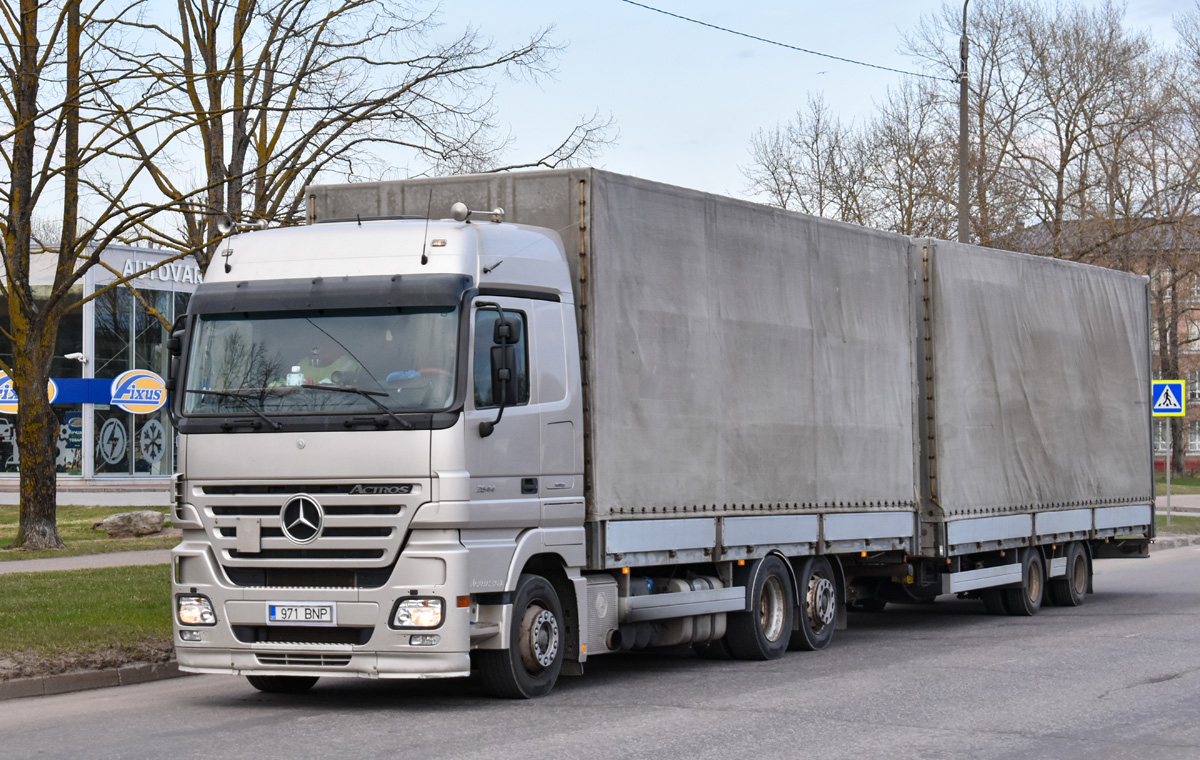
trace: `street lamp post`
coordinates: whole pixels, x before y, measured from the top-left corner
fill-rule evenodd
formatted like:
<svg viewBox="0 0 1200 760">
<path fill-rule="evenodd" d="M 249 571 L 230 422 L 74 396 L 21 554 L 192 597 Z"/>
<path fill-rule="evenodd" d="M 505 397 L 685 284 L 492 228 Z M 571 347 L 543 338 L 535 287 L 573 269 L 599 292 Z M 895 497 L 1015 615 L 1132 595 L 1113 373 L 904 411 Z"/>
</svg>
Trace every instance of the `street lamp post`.
<svg viewBox="0 0 1200 760">
<path fill-rule="evenodd" d="M 964 1 L 962 34 L 960 45 L 961 66 L 959 76 L 960 91 L 959 110 L 959 158 L 958 221 L 958 239 L 960 243 L 970 243 L 968 197 L 968 117 L 967 106 L 968 96 L 967 67 L 968 61 L 967 6 L 969 0 Z"/>
</svg>

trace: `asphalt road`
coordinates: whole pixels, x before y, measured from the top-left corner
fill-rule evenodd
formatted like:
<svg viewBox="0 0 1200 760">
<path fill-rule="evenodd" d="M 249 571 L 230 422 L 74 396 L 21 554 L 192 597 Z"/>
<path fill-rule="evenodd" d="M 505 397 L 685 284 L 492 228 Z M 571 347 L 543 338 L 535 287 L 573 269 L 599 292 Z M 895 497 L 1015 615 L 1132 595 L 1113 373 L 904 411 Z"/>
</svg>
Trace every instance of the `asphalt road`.
<svg viewBox="0 0 1200 760">
<path fill-rule="evenodd" d="M 350 758 L 571 758 L 1056 758 L 1198 758 L 1200 749 L 1200 546 L 1153 553 L 1151 559 L 1098 562 L 1095 593 L 1081 609 L 1046 608 L 1034 619 L 984 616 L 981 603 L 944 598 L 931 606 L 890 606 L 883 614 L 852 614 L 849 630 L 839 631 L 831 648 L 821 653 L 790 653 L 780 661 L 761 663 L 702 661 L 685 652 L 609 656 L 588 663 L 585 677 L 564 679 L 549 697 L 531 702 L 494 701 L 475 682 L 381 683 L 327 679 L 306 696 L 259 695 L 240 678 L 203 676 L 59 696 L 9 701 L 0 708 L 0 756 L 83 758 L 343 757 Z"/>
</svg>

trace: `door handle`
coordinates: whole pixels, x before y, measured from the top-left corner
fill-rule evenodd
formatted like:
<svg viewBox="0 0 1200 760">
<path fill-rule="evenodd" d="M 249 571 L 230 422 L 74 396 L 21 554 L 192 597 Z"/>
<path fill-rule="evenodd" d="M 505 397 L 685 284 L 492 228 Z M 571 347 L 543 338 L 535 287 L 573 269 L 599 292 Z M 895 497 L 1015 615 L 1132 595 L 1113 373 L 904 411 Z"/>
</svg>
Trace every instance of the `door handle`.
<svg viewBox="0 0 1200 760">
<path fill-rule="evenodd" d="M 521 482 L 521 494 L 537 494 L 539 489 L 538 478 L 523 478 Z"/>
</svg>

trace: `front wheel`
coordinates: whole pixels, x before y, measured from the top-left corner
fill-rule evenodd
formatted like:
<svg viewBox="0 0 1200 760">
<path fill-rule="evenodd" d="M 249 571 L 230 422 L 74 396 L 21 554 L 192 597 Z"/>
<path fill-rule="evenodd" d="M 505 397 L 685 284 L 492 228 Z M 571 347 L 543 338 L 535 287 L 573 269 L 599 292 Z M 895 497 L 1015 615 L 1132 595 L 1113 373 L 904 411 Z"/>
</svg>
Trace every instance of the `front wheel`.
<svg viewBox="0 0 1200 760">
<path fill-rule="evenodd" d="M 800 597 L 797 626 L 792 632 L 789 648 L 795 650 L 815 651 L 826 648 L 832 640 L 835 628 L 837 609 L 839 602 L 837 581 L 828 559 L 822 556 L 808 557 L 798 574 Z"/>
<path fill-rule="evenodd" d="M 477 650 L 475 655 L 485 687 L 492 695 L 503 698 L 526 699 L 543 696 L 551 691 L 560 673 L 564 656 L 564 621 L 561 603 L 552 585 L 543 577 L 524 573 L 519 579 L 514 596 L 509 648 L 505 650 Z"/>
<path fill-rule="evenodd" d="M 264 693 L 296 694 L 308 691 L 317 683 L 319 677 L 283 676 L 252 676 L 245 676 L 252 687 Z"/>
</svg>

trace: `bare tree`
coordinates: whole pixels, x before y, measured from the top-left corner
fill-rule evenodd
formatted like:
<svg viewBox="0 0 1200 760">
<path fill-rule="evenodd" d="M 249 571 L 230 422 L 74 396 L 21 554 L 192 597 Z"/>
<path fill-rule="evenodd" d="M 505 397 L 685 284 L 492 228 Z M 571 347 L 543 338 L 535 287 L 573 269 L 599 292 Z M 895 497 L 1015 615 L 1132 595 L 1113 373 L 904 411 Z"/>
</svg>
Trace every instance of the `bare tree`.
<svg viewBox="0 0 1200 760">
<path fill-rule="evenodd" d="M 956 155 L 954 144 L 945 140 L 945 123 L 938 111 L 939 93 L 924 83 L 908 79 L 897 88 L 891 89 L 861 142 L 870 145 L 873 158 L 870 174 L 879 202 L 875 225 L 908 235 L 949 237 L 957 218 L 955 199 L 952 195 Z"/>
<path fill-rule="evenodd" d="M 806 110 L 797 112 L 795 120 L 782 127 L 756 133 L 751 140 L 752 163 L 742 169 L 749 182 L 751 193 L 767 197 L 769 203 L 810 214 L 865 224 L 870 214 L 866 199 L 866 183 L 863 161 L 853 128 L 832 117 L 822 97 L 809 97 Z"/>
<path fill-rule="evenodd" d="M 446 43 L 436 43 L 437 19 L 417 4 L 391 0 L 180 0 L 177 25 L 161 26 L 173 49 L 153 60 L 164 80 L 171 83 L 177 111 L 202 114 L 191 134 L 203 162 L 198 176 L 180 176 L 164 167 L 152 173 L 159 190 L 169 198 L 180 200 L 198 185 L 205 191 L 195 202 L 183 203 L 183 236 L 176 236 L 162 226 L 146 228 L 145 236 L 193 253 L 206 269 L 220 235 L 214 226 L 218 215 L 248 216 L 281 224 L 294 224 L 304 219 L 302 188 L 320 178 L 377 178 L 398 156 L 426 172 L 498 170 L 508 168 L 563 165 L 590 158 L 610 140 L 611 120 L 594 115 L 585 119 L 544 156 L 511 166 L 501 165 L 510 137 L 497 133 L 491 81 L 496 77 L 536 79 L 549 74 L 559 49 L 549 38 L 550 30 L 539 30 L 518 46 L 498 49 L 472 28 Z"/>
<path fill-rule="evenodd" d="M 159 81 L 137 61 L 115 54 L 128 19 L 138 11 L 138 2 L 122 5 L 96 0 L 84 7 L 82 0 L 21 0 L 19 8 L 0 6 L 0 69 L 5 83 L 0 88 L 0 150 L 7 174 L 1 188 L 4 274 L 0 292 L 6 301 L 6 319 L 0 329 L 14 350 L 12 363 L 0 365 L 12 380 L 18 397 L 17 442 L 20 453 L 20 520 L 15 546 L 26 548 L 61 547 L 55 517 L 57 421 L 45 392 L 57 334 L 65 312 L 80 305 L 69 297 L 72 288 L 97 261 L 103 246 L 164 208 L 161 204 L 139 200 L 132 188 L 161 150 L 162 140 L 147 141 L 163 124 L 155 105 L 163 93 Z M 54 250 L 41 253 L 52 263 L 52 281 L 37 288 L 32 280 L 35 218 L 48 215 L 61 219 Z M 133 136 L 153 145 L 146 153 L 147 162 L 126 163 L 113 160 Z M 79 208 L 86 203 L 94 204 L 85 222 Z"/>
<path fill-rule="evenodd" d="M 1012 159 L 1034 109 L 1028 75 L 1019 64 L 1021 44 L 1017 31 L 1024 20 L 1028 5 L 1020 0 L 976 0 L 967 19 L 970 54 L 968 93 L 970 202 L 973 238 L 986 246 L 1016 227 L 1026 216 L 1027 191 Z M 931 72 L 950 78 L 956 77 L 960 64 L 958 42 L 961 32 L 961 7 L 948 2 L 937 14 L 922 20 L 914 31 L 906 35 L 901 49 L 929 67 Z M 940 128 L 941 139 L 953 141 L 956 151 L 959 138 L 957 122 L 958 94 L 953 88 L 934 89 L 943 122 Z"/>
</svg>

